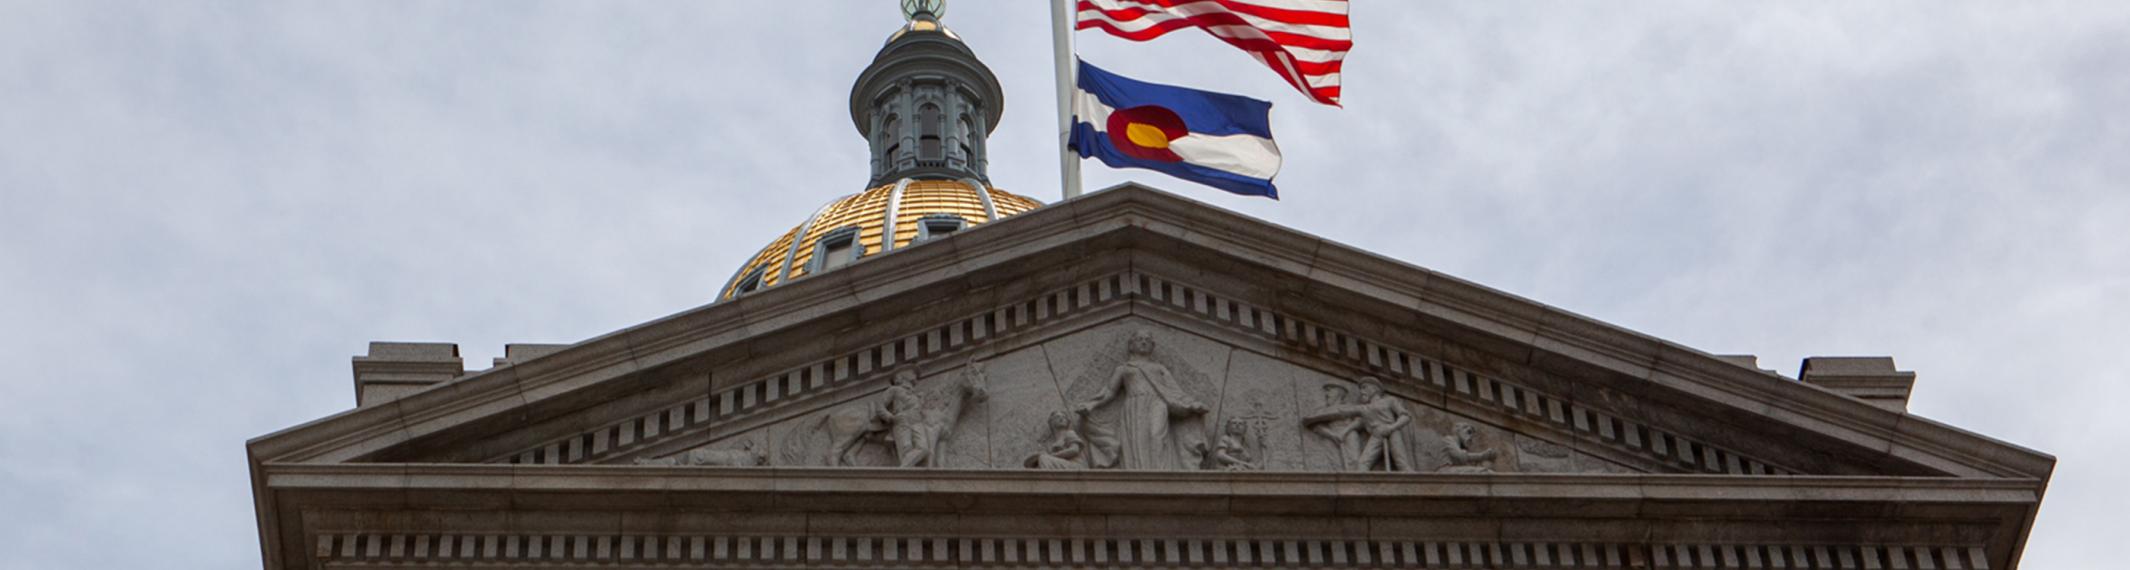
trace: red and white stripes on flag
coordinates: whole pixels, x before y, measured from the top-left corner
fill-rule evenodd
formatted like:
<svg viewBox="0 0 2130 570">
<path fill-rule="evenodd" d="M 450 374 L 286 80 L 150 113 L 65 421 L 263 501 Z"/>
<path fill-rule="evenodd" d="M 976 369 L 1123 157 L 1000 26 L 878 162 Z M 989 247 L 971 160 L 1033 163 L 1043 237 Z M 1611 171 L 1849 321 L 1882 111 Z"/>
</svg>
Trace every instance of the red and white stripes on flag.
<svg viewBox="0 0 2130 570">
<path fill-rule="evenodd" d="M 1197 27 L 1230 44 L 1251 53 L 1312 99 L 1324 104 L 1339 105 L 1342 61 L 1352 45 L 1347 0 L 1077 0 L 1077 29 L 1097 28 L 1131 41 L 1146 41 L 1177 29 Z"/>
</svg>

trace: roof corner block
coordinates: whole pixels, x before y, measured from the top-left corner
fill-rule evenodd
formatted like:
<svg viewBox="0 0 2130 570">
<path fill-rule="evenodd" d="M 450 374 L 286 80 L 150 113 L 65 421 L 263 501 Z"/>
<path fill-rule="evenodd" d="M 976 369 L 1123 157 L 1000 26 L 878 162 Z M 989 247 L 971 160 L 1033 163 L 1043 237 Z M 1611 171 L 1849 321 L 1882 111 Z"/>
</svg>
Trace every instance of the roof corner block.
<svg viewBox="0 0 2130 570">
<path fill-rule="evenodd" d="M 1916 375 L 1913 371 L 1898 371 L 1891 356 L 1875 357 L 1808 357 L 1802 363 L 1799 376 L 1801 382 L 1837 393 L 1857 398 L 1867 403 L 1896 412 L 1906 413 Z"/>
<path fill-rule="evenodd" d="M 358 407 L 390 401 L 464 375 L 464 365 L 456 343 L 397 342 L 370 342 L 367 355 L 353 357 L 352 364 Z"/>
<path fill-rule="evenodd" d="M 572 346 L 567 344 L 511 343 L 505 345 L 504 356 L 494 358 L 492 362 L 495 367 L 519 364 L 525 361 L 555 353 Z"/>
<path fill-rule="evenodd" d="M 1749 354 L 1719 354 L 1714 356 L 1719 360 L 1758 371 L 1767 374 L 1780 376 L 1776 370 L 1759 367 L 1758 356 Z"/>
</svg>

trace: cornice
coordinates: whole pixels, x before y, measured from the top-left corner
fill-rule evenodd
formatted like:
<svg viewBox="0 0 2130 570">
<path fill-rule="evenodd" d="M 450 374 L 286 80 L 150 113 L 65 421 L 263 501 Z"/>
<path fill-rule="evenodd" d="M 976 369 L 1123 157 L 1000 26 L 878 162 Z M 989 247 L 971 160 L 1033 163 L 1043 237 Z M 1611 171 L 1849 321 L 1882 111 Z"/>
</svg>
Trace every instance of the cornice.
<svg viewBox="0 0 2130 570">
<path fill-rule="evenodd" d="M 1521 513 L 1590 511 L 1593 504 L 1643 503 L 1673 507 L 1684 517 L 1703 504 L 1739 519 L 1797 517 L 1800 500 L 1819 505 L 1879 505 L 1873 508 L 1839 510 L 1843 518 L 1926 519 L 1950 505 L 2019 510 L 2039 502 L 2038 480 L 1966 478 L 1672 475 L 1508 474 L 1483 475 L 1297 472 L 1200 472 L 984 470 L 912 470 L 853 468 L 739 468 L 469 464 L 268 464 L 265 487 L 275 492 L 322 492 L 345 498 L 347 493 L 396 495 L 414 508 L 427 498 L 461 502 L 467 493 L 497 493 L 528 506 L 535 495 L 565 496 L 593 491 L 613 496 L 614 505 L 637 504 L 629 495 L 652 496 L 758 494 L 752 504 L 765 509 L 901 510 L 922 504 L 927 512 L 977 512 L 981 511 L 1113 513 L 1184 512 L 1207 514 L 1257 513 L 1252 500 L 1277 500 L 1280 515 L 1368 515 L 1485 514 L 1484 504 Z M 909 497 L 916 502 L 824 501 L 824 497 Z M 1636 512 L 1608 508 L 1596 510 L 1624 515 Z"/>
<path fill-rule="evenodd" d="M 283 517 L 263 524 L 299 547 L 278 556 L 269 548 L 269 567 L 301 568 L 310 557 L 395 560 L 425 551 L 417 540 L 495 536 L 613 542 L 622 538 L 695 541 L 768 536 L 786 544 L 870 537 L 918 537 L 966 542 L 988 538 L 1294 541 L 1432 541 L 1564 545 L 1622 544 L 1660 563 L 1686 544 L 1771 552 L 1764 544 L 1806 549 L 1865 545 L 1852 553 L 1871 560 L 1905 560 L 1896 545 L 2009 568 L 2042 482 L 2028 479 L 1796 476 L 1455 474 L 860 469 L 856 468 L 740 468 L 462 464 L 265 464 L 263 491 L 280 499 Z M 1592 568 L 1644 567 L 1594 562 Z M 1830 562 L 1810 568 L 1856 568 Z"/>
</svg>

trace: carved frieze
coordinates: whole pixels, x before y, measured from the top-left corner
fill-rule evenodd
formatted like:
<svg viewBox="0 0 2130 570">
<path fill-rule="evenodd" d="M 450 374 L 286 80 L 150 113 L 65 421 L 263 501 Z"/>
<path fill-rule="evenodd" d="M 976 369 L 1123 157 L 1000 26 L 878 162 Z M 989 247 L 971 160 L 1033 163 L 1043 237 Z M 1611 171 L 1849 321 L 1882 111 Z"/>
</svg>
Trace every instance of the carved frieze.
<svg viewBox="0 0 2130 570">
<path fill-rule="evenodd" d="M 1515 463 L 1520 472 L 1563 473 L 1580 471 L 1574 453 L 1567 447 L 1526 436 L 1516 435 L 1512 437 L 1514 443 Z"/>
<path fill-rule="evenodd" d="M 1052 413 L 1046 422 L 1047 433 L 1042 439 L 1042 450 L 1030 455 L 1022 462 L 1026 468 L 1058 470 L 1081 470 L 1087 468 L 1085 461 L 1087 443 L 1078 433 L 1073 415 L 1060 411 Z"/>
<path fill-rule="evenodd" d="M 1243 441 L 1261 471 L 1308 471 L 1301 431 L 1294 427 L 1298 420 L 1296 390 L 1301 389 L 1296 367 L 1279 360 L 1247 351 L 1234 351 L 1229 360 L 1219 411 L 1222 426 L 1240 420 L 1246 424 L 1247 431 Z"/>
<path fill-rule="evenodd" d="M 840 356 L 659 412 L 507 456 L 508 462 L 588 462 L 656 440 L 662 448 L 649 457 L 684 464 L 673 437 L 726 440 L 736 433 L 718 430 L 718 423 L 771 409 L 786 419 L 753 418 L 745 429 L 767 426 L 755 444 L 770 465 L 1020 469 L 1051 446 L 1050 414 L 1066 411 L 1082 447 L 1079 462 L 1089 468 L 1220 469 L 1246 464 L 1267 471 L 1394 471 L 1587 472 L 1686 471 L 1780 474 L 1782 469 L 1625 417 L 1248 305 L 1206 295 L 1177 282 L 1127 273 L 1044 294 L 1040 303 L 1018 304 L 846 356 Z M 1364 401 L 1359 376 L 1337 377 L 1324 372 L 1325 360 L 1345 360 L 1385 382 L 1512 415 L 1517 421 L 1464 416 L 1381 392 Z M 1036 340 L 1017 337 L 1049 335 L 1043 325 L 1071 315 L 1102 315 L 1093 308 L 1122 300 L 1188 311 L 1203 321 L 1127 316 Z M 936 358 L 965 359 L 1003 339 L 1011 351 L 918 379 L 914 388 L 894 388 L 893 372 L 868 372 L 867 361 L 902 369 L 937 366 Z M 1621 394 L 1595 389 L 1600 404 L 1662 418 L 1668 414 Z M 1229 328 L 1278 340 L 1276 353 L 1239 345 Z M 1245 421 L 1228 457 L 1219 457 L 1231 419 Z M 979 369 L 983 395 L 968 391 L 964 373 Z M 1467 448 L 1456 448 L 1459 421 L 1473 427 Z M 1151 351 L 1134 355 L 1134 337 L 1151 342 Z M 1296 351 L 1312 353 L 1315 361 L 1288 361 Z M 1487 459 L 1454 458 L 1458 449 Z"/>
<path fill-rule="evenodd" d="M 1444 436 L 1439 443 L 1442 454 L 1447 464 L 1440 468 L 1439 472 L 1450 473 L 1495 473 L 1493 466 L 1497 458 L 1501 456 L 1500 450 L 1481 445 L 1478 439 L 1478 430 L 1474 425 L 1464 422 L 1456 422 L 1453 427 L 1450 435 Z"/>
<path fill-rule="evenodd" d="M 1360 417 L 1347 411 L 1355 405 L 1350 401 L 1350 389 L 1342 383 L 1323 383 L 1321 391 L 1321 399 L 1311 414 L 1302 420 L 1302 426 L 1312 435 L 1318 438 L 1329 447 L 1332 463 L 1338 470 L 1351 471 L 1358 470 L 1363 438 L 1359 429 Z"/>
<path fill-rule="evenodd" d="M 927 390 L 919 385 L 916 370 L 907 367 L 896 372 L 885 389 L 871 399 L 813 415 L 787 428 L 781 459 L 785 465 L 871 466 L 888 467 L 938 467 L 967 462 L 951 462 L 949 444 L 970 410 L 988 399 L 988 376 L 982 363 L 971 361 L 945 380 L 947 384 Z M 964 467 L 981 467 L 985 465 L 954 465 Z"/>
<path fill-rule="evenodd" d="M 1097 469 L 1184 470 L 1206 466 L 1209 446 L 1205 417 L 1213 411 L 1206 402 L 1217 395 L 1211 383 L 1170 350 L 1158 346 L 1150 330 L 1136 330 L 1126 337 L 1121 355 L 1105 354 L 1089 367 L 1068 395 L 1089 443 L 1089 464 Z M 1092 391 L 1083 397 L 1071 396 Z"/>
<path fill-rule="evenodd" d="M 1139 438 L 1147 449 L 1165 447 L 1176 459 L 1159 463 L 1163 469 L 1221 469 L 1216 455 L 1228 421 L 1246 411 L 1279 420 L 1252 419 L 1240 441 L 1253 453 L 1248 462 L 1268 471 L 1342 471 L 1359 469 L 1435 472 L 1454 465 L 1495 472 L 1637 472 L 1637 470 L 1781 474 L 1789 471 L 1643 422 L 1664 421 L 1675 413 L 1608 390 L 1591 390 L 1596 406 L 1489 377 L 1284 315 L 1136 272 L 1112 275 L 501 458 L 514 463 L 594 462 L 656 442 L 655 458 L 671 458 L 686 439 L 722 440 L 736 435 L 717 426 L 740 418 L 750 430 L 766 424 L 770 433 L 757 439 L 767 462 L 773 465 L 894 467 L 906 463 L 904 448 L 916 466 L 1023 469 L 1028 458 L 1047 450 L 1051 431 L 1046 420 L 1053 412 L 1067 412 L 1075 423 L 1071 431 L 1083 441 L 1081 462 L 1091 468 L 1121 468 L 1126 447 L 1118 411 L 1134 399 L 1113 394 L 1096 401 L 1104 384 L 1128 392 L 1134 385 L 1181 414 Z M 915 366 L 936 367 L 938 358 L 966 359 L 1005 340 L 1008 353 L 983 356 L 989 402 L 979 403 L 949 385 L 958 381 L 959 367 L 920 380 L 914 394 L 889 394 L 893 373 L 866 367 L 869 362 L 896 371 Z M 1497 409 L 1504 417 L 1465 417 L 1385 393 L 1370 413 L 1390 419 L 1368 431 L 1358 410 L 1338 410 L 1362 406 L 1357 377 L 1325 374 L 1327 362 L 1367 371 L 1402 393 L 1431 394 L 1466 405 L 1462 409 Z M 1453 461 L 1450 453 L 1458 422 L 1471 424 L 1477 454 L 1495 454 L 1483 464 Z M 902 406 L 932 409 L 931 418 L 960 401 L 953 425 L 927 419 L 921 411 L 901 429 L 909 444 L 898 446 L 893 410 Z M 1190 315 L 1103 317 L 1100 308 L 1122 300 Z M 1132 360 L 1131 337 L 1142 330 L 1155 346 L 1137 361 Z M 1101 325 L 1046 328 L 1084 316 L 1107 319 Z M 1277 343 L 1252 347 L 1237 344 L 1236 331 Z M 1384 431 L 1402 417 L 1411 417 L 1405 427 Z M 1085 417 L 1076 408 L 1095 403 Z"/>
<path fill-rule="evenodd" d="M 761 445 L 754 438 L 743 438 L 736 448 L 701 447 L 689 450 L 678 454 L 656 458 L 638 458 L 633 463 L 637 465 L 747 467 L 768 465 L 768 458 Z"/>
<path fill-rule="evenodd" d="M 1380 379 L 1366 376 L 1342 379 L 1144 319 L 1126 318 L 986 359 L 969 358 L 961 366 L 921 379 L 914 364 L 898 369 L 884 387 L 774 425 L 775 444 L 748 441 L 738 448 L 694 450 L 643 462 L 674 465 L 740 465 L 770 463 L 795 466 L 1262 471 L 1367 471 L 1416 473 L 1609 472 L 1627 469 L 1530 434 L 1520 434 L 1390 394 Z"/>
</svg>

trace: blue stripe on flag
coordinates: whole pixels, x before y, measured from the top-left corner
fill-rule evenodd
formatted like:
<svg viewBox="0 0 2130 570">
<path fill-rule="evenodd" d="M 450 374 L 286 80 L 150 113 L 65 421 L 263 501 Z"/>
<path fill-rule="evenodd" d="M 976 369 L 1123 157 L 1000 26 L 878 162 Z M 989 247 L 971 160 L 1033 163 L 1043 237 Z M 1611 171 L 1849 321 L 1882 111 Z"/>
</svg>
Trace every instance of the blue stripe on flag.
<svg viewBox="0 0 2130 570">
<path fill-rule="evenodd" d="M 1073 127 L 1069 144 L 1084 158 L 1093 156 L 1112 168 L 1143 168 L 1241 195 L 1262 196 L 1278 200 L 1277 188 L 1271 180 L 1255 178 L 1185 162 L 1170 162 L 1138 159 L 1124 154 L 1114 147 L 1106 133 L 1092 123 L 1076 122 Z"/>
<path fill-rule="evenodd" d="M 1157 105 L 1177 112 L 1192 133 L 1216 136 L 1246 134 L 1273 139 L 1269 123 L 1270 102 L 1246 97 L 1143 82 L 1110 73 L 1080 60 L 1077 85 L 1112 108 L 1120 110 L 1147 105 Z"/>
</svg>

